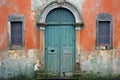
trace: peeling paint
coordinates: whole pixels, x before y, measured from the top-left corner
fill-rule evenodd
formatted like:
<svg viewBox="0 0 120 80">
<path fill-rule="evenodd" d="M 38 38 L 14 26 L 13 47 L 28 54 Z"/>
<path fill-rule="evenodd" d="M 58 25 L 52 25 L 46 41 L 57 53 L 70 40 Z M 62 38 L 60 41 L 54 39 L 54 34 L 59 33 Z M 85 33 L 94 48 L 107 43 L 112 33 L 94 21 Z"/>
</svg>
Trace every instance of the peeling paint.
<svg viewBox="0 0 120 80">
<path fill-rule="evenodd" d="M 0 37 L 0 46 L 2 46 L 4 44 L 5 38 L 6 35 L 4 34 L 3 33 Z"/>
<path fill-rule="evenodd" d="M 21 74 L 30 76 L 33 75 L 34 71 L 43 70 L 44 70 L 45 66 L 44 61 L 44 45 L 44 37 L 45 39 L 44 31 L 41 31 L 37 30 L 36 21 L 35 21 L 37 17 L 36 15 L 41 13 L 41 10 L 48 4 L 58 0 L 29 0 L 25 3 L 24 0 L 0 0 L 0 17 L 1 15 L 0 24 L 0 50 L 1 48 L 0 55 L 0 77 L 4 77 L 6 78 Z M 113 74 L 118 75 L 120 74 L 120 39 L 119 35 L 120 31 L 119 29 L 120 23 L 119 24 L 120 18 L 120 2 L 119 0 L 113 1 L 115 0 L 108 1 L 110 0 L 75 0 L 77 1 L 71 0 L 64 0 L 71 3 L 79 10 L 80 14 L 80 15 L 83 19 L 84 25 L 84 29 L 82 30 L 78 30 L 76 34 L 76 63 L 75 65 L 77 70 L 82 70 L 82 72 L 92 72 L 99 75 L 108 75 L 110 74 L 115 75 Z M 112 15 L 113 21 L 114 22 L 113 29 L 114 27 L 113 34 L 114 34 L 113 39 L 113 49 L 109 50 L 96 50 L 96 43 L 95 45 L 96 39 L 96 15 L 99 13 L 108 13 Z M 8 19 L 8 15 L 13 13 L 16 14 L 23 14 L 25 17 L 25 42 L 24 47 L 26 47 L 22 50 L 6 50 L 8 45 L 7 42 L 7 36 L 8 36 L 7 32 L 10 34 L 9 30 L 10 24 L 7 19 Z"/>
<path fill-rule="evenodd" d="M 80 11 L 81 14 L 82 12 L 81 11 L 84 0 L 75 0 L 77 1 L 71 0 L 66 0 L 69 2 L 75 5 Z"/>
<path fill-rule="evenodd" d="M 98 51 L 98 50 L 91 52 L 90 55 L 89 54 L 87 58 L 87 54 L 83 56 L 81 56 L 81 61 L 80 59 L 81 63 L 81 67 L 80 65 L 81 70 L 87 72 L 91 72 L 91 71 L 95 73 L 99 73 L 99 75 L 107 75 L 112 74 L 111 70 L 112 72 L 112 51 L 104 50 L 103 51 L 101 50 Z M 81 54 L 83 54 L 82 52 Z"/>
<path fill-rule="evenodd" d="M 35 49 L 30 49 L 28 52 L 28 59 L 24 53 L 26 52 L 23 50 L 10 50 L 7 52 L 0 52 L 0 79 L 1 77 L 8 78 L 20 75 L 33 76 L 34 74 L 34 70 L 35 72 L 34 68 L 36 67 L 38 71 L 39 68 L 38 67 L 40 66 L 39 61 L 40 57 L 39 52 L 39 50 Z M 6 54 L 8 55 L 3 55 Z M 3 58 L 4 56 L 4 60 Z"/>
<path fill-rule="evenodd" d="M 117 20 L 120 21 L 120 14 L 117 15 Z"/>
<path fill-rule="evenodd" d="M 56 1 L 58 0 L 31 0 L 32 4 L 32 9 L 33 11 L 41 9 L 44 7 L 46 7 L 44 6 L 52 2 Z M 71 3 L 76 6 L 76 9 L 77 7 L 80 11 L 82 7 L 82 2 L 83 4 L 84 0 L 77 0 L 75 1 L 71 0 L 64 0 Z"/>
<path fill-rule="evenodd" d="M 47 1 L 45 0 L 31 0 L 32 6 L 32 10 L 34 11 L 40 8 L 45 5 Z"/>
<path fill-rule="evenodd" d="M 27 61 L 26 57 L 22 57 L 22 55 L 20 57 L 20 53 L 21 54 L 24 54 L 24 52 L 21 53 L 21 51 L 17 51 L 13 50 L 14 51 L 8 51 L 8 53 L 6 52 L 2 54 L 6 54 L 5 53 L 9 55 L 4 57 L 7 57 L 3 59 L 2 59 L 1 63 L 3 64 L 0 66 L 0 78 L 3 77 L 3 78 L 7 78 L 19 75 L 30 75 L 28 76 L 32 75 L 33 71 L 32 72 L 31 74 L 32 66 L 33 65 L 34 64 L 29 64 L 29 61 Z M 31 66 L 30 66 L 28 65 L 32 65 Z"/>
<path fill-rule="evenodd" d="M 6 4 L 6 0 L 0 0 L 0 7 L 1 7 Z"/>
</svg>

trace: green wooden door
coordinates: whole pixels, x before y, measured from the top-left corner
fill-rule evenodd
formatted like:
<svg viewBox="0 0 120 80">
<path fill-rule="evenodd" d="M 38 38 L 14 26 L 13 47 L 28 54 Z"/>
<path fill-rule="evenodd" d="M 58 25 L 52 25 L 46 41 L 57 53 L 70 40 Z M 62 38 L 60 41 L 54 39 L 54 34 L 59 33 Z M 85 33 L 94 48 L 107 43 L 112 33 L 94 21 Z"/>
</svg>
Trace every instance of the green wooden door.
<svg viewBox="0 0 120 80">
<path fill-rule="evenodd" d="M 73 14 L 68 10 L 63 8 L 58 8 L 53 10 L 48 14 L 48 15 L 46 19 L 46 23 L 48 24 L 45 30 L 45 67 L 46 73 L 50 73 L 51 75 L 55 74 L 53 75 L 66 76 L 72 76 L 73 72 L 74 72 L 75 64 L 75 29 L 73 25 L 71 25 L 75 22 Z"/>
</svg>

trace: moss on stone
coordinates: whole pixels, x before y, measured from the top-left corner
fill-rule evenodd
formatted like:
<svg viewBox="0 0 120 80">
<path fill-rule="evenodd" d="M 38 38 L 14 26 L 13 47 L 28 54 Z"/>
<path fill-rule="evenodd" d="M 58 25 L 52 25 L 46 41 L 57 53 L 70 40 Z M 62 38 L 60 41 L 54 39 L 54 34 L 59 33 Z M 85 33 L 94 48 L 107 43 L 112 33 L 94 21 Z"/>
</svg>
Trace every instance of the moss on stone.
<svg viewBox="0 0 120 80">
<path fill-rule="evenodd" d="M 83 73 L 81 77 L 82 80 L 120 80 L 120 75 L 102 75 L 95 73 Z"/>
<path fill-rule="evenodd" d="M 6 78 L 0 78 L 0 80 L 37 80 L 32 77 L 28 76 L 18 75 L 20 76 L 15 76 L 10 78 L 4 79 Z"/>
</svg>

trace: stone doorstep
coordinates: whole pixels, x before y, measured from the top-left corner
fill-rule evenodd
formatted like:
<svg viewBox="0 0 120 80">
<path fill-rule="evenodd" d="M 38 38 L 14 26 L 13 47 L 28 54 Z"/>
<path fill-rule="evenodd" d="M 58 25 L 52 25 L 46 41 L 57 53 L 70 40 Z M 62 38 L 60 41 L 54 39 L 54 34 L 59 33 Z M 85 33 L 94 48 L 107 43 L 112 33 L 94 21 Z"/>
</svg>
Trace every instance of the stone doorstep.
<svg viewBox="0 0 120 80">
<path fill-rule="evenodd" d="M 72 77 L 66 77 L 68 76 L 64 77 L 59 77 L 58 75 L 49 73 L 50 74 L 47 74 L 43 72 L 44 73 L 38 73 L 38 75 L 37 80 L 82 80 L 80 78 L 82 77 L 82 73 L 78 72 L 74 73 Z M 48 76 L 47 77 L 47 75 L 48 75 Z"/>
<path fill-rule="evenodd" d="M 39 80 L 80 80 L 82 79 L 78 79 L 72 78 L 74 79 L 66 78 L 44 78 L 42 79 L 36 79 Z"/>
</svg>

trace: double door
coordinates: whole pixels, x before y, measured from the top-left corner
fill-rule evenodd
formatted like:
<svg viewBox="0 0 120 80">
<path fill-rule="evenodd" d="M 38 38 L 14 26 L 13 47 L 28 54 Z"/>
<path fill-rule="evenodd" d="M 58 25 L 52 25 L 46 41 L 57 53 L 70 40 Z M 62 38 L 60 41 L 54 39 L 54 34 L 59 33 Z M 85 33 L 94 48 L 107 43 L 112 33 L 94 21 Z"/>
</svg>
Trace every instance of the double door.
<svg viewBox="0 0 120 80">
<path fill-rule="evenodd" d="M 45 30 L 45 67 L 46 73 L 54 75 L 65 76 L 72 76 L 74 71 L 75 65 L 75 29 L 73 25 L 71 25 L 74 21 L 73 17 L 69 17 L 72 15 L 69 11 L 66 11 L 66 9 L 57 9 L 55 10 L 49 13 L 51 14 L 47 17 L 46 23 L 47 21 L 48 25 Z M 54 17 L 57 16 L 59 17 Z M 70 19 L 72 18 L 73 20 Z M 62 18 L 61 16 L 62 14 Z"/>
</svg>

